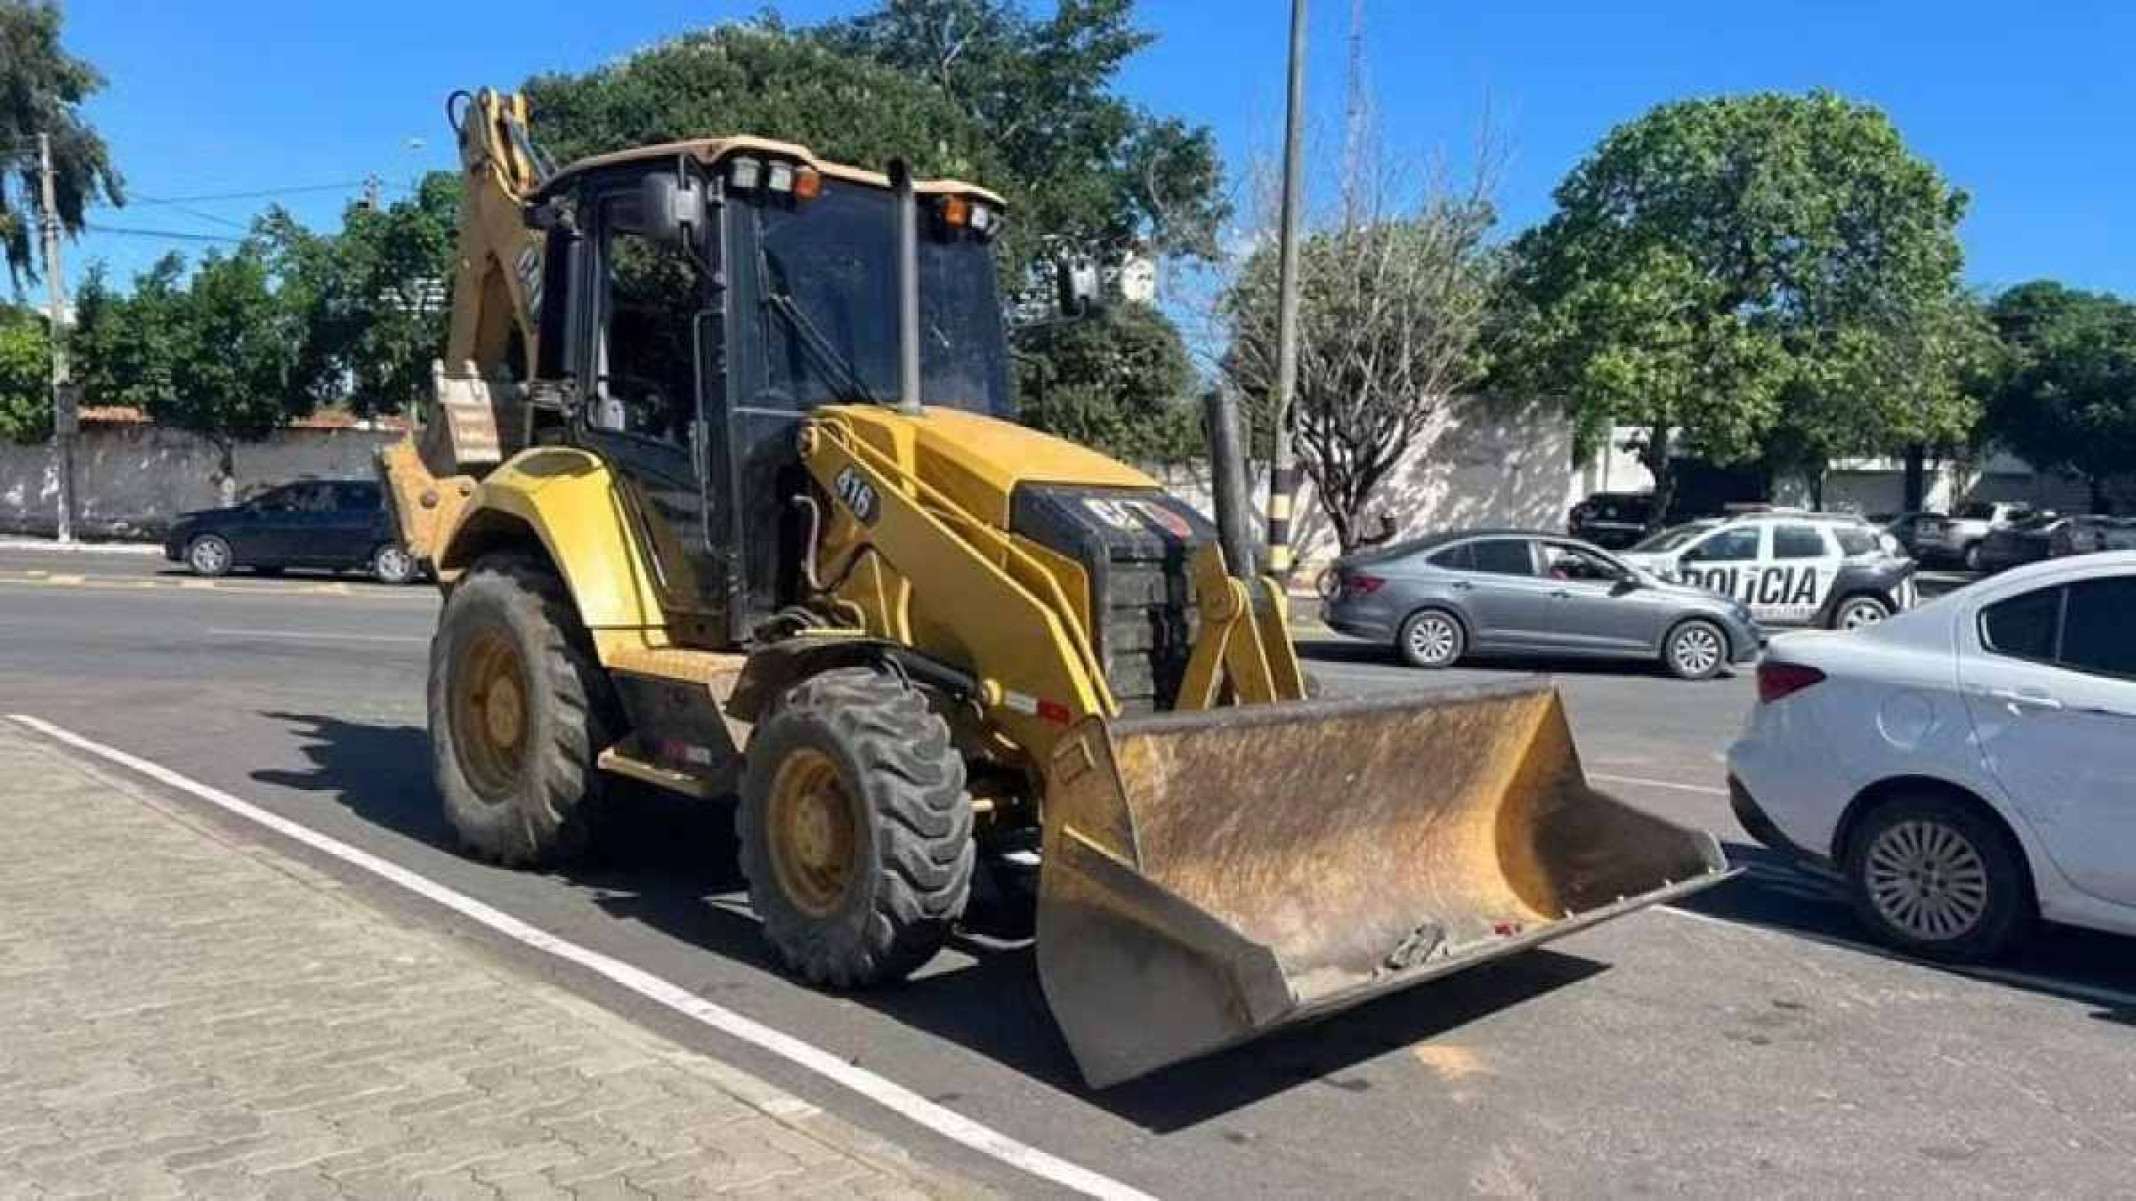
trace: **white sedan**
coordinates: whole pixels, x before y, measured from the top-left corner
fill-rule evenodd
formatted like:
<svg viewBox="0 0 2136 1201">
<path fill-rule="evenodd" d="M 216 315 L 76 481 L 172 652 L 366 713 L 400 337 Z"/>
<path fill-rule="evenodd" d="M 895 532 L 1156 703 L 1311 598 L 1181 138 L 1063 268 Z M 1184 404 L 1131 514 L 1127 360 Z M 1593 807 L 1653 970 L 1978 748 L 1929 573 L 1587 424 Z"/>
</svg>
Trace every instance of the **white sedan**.
<svg viewBox="0 0 2136 1201">
<path fill-rule="evenodd" d="M 1846 633 L 1804 632 L 1775 637 L 1758 672 L 1759 699 L 1745 732 L 1729 751 L 1730 790 L 1738 819 L 1763 844 L 1839 868 L 1862 921 L 1883 940 L 1906 951 L 1951 960 L 1985 959 L 2010 946 L 2038 918 L 2136 936 L 2136 551 L 2033 563 L 1873 626 Z"/>
</svg>

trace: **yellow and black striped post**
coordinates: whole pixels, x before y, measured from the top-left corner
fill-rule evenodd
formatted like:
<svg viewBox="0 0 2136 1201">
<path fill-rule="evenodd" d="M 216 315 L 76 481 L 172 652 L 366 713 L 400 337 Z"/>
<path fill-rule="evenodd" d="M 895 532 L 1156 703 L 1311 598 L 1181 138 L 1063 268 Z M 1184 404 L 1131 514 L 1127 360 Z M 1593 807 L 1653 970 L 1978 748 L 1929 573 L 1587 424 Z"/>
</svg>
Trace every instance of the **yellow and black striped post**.
<svg viewBox="0 0 2136 1201">
<path fill-rule="evenodd" d="M 1298 471 L 1294 464 L 1276 466 L 1273 471 L 1268 506 L 1267 533 L 1269 548 L 1268 559 L 1270 572 L 1280 579 L 1288 576 L 1293 566 L 1293 549 L 1291 543 L 1291 531 Z M 1286 452 L 1280 458 L 1290 458 Z M 1284 450 L 1288 449 L 1286 436 Z"/>
</svg>

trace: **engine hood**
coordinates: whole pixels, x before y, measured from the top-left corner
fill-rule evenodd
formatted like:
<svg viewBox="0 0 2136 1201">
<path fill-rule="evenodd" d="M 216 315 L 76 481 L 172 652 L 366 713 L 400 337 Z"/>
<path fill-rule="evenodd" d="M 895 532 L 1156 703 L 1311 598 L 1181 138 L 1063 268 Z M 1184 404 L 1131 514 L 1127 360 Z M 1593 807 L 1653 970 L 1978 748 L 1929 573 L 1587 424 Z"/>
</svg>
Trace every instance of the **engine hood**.
<svg viewBox="0 0 2136 1201">
<path fill-rule="evenodd" d="M 915 417 L 884 406 L 836 406 L 818 410 L 818 417 L 847 424 L 861 440 L 901 461 L 930 485 L 946 493 L 969 513 L 1007 529 L 1012 496 L 1022 484 L 1070 485 L 1103 488 L 1160 490 L 1162 485 L 1147 474 L 1087 447 L 1011 422 L 957 409 L 930 406 Z"/>
</svg>

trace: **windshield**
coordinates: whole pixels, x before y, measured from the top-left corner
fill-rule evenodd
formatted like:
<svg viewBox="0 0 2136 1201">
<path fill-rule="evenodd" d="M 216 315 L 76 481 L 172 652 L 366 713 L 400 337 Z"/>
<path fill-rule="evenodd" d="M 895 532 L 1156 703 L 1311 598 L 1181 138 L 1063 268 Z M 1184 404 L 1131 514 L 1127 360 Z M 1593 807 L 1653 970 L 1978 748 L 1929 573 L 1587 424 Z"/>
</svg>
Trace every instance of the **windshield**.
<svg viewBox="0 0 2136 1201">
<path fill-rule="evenodd" d="M 1653 535 L 1631 548 L 1633 553 L 1665 553 L 1677 549 L 1695 537 L 1714 527 L 1714 522 L 1695 522 L 1676 526 Z"/>
<path fill-rule="evenodd" d="M 1992 520 L 1995 516 L 1995 508 L 1992 504 L 1982 503 L 1972 503 L 1960 507 L 1954 515 L 1957 519 L 1978 521 L 1985 520 Z"/>
<path fill-rule="evenodd" d="M 825 179 L 819 198 L 791 206 L 774 201 L 754 207 L 761 273 L 757 283 L 764 324 L 766 387 L 801 410 L 828 403 L 896 400 L 898 389 L 897 301 L 893 195 L 879 188 Z M 919 269 L 922 396 L 924 403 L 1012 418 L 1005 336 L 993 261 L 985 241 L 962 231 L 938 238 L 922 197 Z"/>
</svg>

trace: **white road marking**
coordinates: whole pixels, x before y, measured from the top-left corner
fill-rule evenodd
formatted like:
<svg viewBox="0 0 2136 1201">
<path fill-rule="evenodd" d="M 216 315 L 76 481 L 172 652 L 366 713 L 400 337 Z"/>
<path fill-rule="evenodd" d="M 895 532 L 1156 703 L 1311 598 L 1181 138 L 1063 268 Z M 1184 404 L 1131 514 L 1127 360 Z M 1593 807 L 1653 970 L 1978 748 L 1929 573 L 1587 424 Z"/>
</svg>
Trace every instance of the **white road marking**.
<svg viewBox="0 0 2136 1201">
<path fill-rule="evenodd" d="M 246 630 L 211 627 L 204 632 L 211 636 L 276 639 L 299 641 L 329 640 L 386 643 L 404 643 L 427 644 L 432 640 L 427 636 L 370 635 L 316 631 L 284 630 Z"/>
<path fill-rule="evenodd" d="M 1801 938 L 1870 954 L 1895 963 L 1940 970 L 1988 982 L 2025 987 L 2110 1008 L 2136 1008 L 2136 992 L 2080 983 L 2058 978 L 1981 965 L 1933 964 L 1913 959 L 1876 945 L 1821 933 L 1776 930 L 1664 904 L 1653 907 L 1657 912 L 1765 938 Z"/>
<path fill-rule="evenodd" d="M 9 721 L 186 793 L 392 883 L 523 944 L 572 963 L 716 1031 L 764 1050 L 844 1087 L 936 1133 L 1016 1169 L 1089 1197 L 1120 1201 L 1155 1201 L 1148 1193 L 1025 1144 L 940 1105 L 884 1077 L 849 1063 L 838 1055 L 704 999 L 681 986 L 615 958 L 561 938 L 405 868 L 154 763 L 27 715 L 13 714 Z"/>
<path fill-rule="evenodd" d="M 1686 784 L 1640 777 L 1625 776 L 1599 772 L 1589 772 L 1589 779 L 1600 782 L 1687 792 L 1726 798 L 1729 794 L 1726 789 L 1703 785 Z"/>
</svg>

